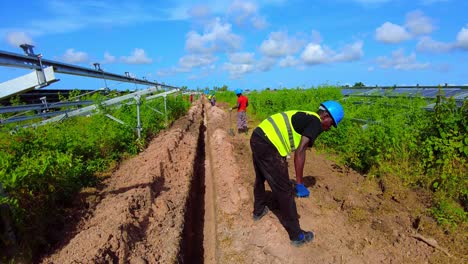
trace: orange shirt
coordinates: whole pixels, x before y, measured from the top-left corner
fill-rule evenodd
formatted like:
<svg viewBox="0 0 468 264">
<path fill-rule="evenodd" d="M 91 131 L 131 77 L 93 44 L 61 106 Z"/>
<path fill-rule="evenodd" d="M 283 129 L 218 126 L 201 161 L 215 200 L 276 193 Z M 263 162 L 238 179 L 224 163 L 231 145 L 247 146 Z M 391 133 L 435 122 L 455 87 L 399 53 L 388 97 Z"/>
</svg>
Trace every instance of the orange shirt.
<svg viewBox="0 0 468 264">
<path fill-rule="evenodd" d="M 248 106 L 248 98 L 246 96 L 242 95 L 240 96 L 239 96 L 237 100 L 238 110 L 237 110 L 238 112 L 245 111 L 246 111 L 246 107 Z"/>
</svg>

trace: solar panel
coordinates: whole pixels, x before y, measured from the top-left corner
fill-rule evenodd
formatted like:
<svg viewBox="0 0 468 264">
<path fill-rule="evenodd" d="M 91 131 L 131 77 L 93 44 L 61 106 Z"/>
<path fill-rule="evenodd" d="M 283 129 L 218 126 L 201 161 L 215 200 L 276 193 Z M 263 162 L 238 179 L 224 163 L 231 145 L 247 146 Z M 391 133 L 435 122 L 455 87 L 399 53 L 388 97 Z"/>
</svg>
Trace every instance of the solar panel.
<svg viewBox="0 0 468 264">
<path fill-rule="evenodd" d="M 468 99 L 468 92 L 462 92 L 454 96 L 455 99 L 464 100 Z"/>
<path fill-rule="evenodd" d="M 439 92 L 439 88 L 434 86 L 425 88 L 424 86 L 412 87 L 401 87 L 375 87 L 366 89 L 360 88 L 359 89 L 353 88 L 346 88 L 340 90 L 344 96 L 399 96 L 418 97 L 431 98 L 436 98 Z M 465 86 L 458 88 L 456 85 L 451 87 L 441 87 L 442 94 L 447 97 L 454 97 L 459 100 L 464 100 L 468 99 L 468 93 Z"/>
<path fill-rule="evenodd" d="M 461 89 L 444 89 L 444 92 L 446 97 L 450 97 L 455 95 L 461 92 Z"/>
<path fill-rule="evenodd" d="M 392 92 L 396 94 L 403 94 L 414 95 L 418 93 L 421 89 L 417 88 L 395 88 Z"/>
<path fill-rule="evenodd" d="M 360 92 L 360 90 L 354 89 L 342 89 L 341 91 L 342 95 L 346 96 L 349 95 L 354 94 Z"/>
<path fill-rule="evenodd" d="M 421 91 L 421 95 L 424 97 L 432 98 L 436 97 L 436 96 L 438 93 L 438 89 L 434 88 L 426 88 L 428 89 L 424 89 Z"/>
</svg>

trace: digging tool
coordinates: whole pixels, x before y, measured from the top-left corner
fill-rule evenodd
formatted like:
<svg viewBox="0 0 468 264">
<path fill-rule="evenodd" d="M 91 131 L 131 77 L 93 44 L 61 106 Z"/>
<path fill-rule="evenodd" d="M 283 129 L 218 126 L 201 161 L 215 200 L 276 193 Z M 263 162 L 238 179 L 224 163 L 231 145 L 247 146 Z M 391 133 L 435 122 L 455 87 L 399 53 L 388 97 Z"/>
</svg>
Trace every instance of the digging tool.
<svg viewBox="0 0 468 264">
<path fill-rule="evenodd" d="M 228 133 L 230 136 L 234 136 L 234 134 L 235 136 L 234 131 L 232 127 L 232 123 L 231 118 L 232 109 L 230 109 L 229 112 L 229 128 Z"/>
</svg>

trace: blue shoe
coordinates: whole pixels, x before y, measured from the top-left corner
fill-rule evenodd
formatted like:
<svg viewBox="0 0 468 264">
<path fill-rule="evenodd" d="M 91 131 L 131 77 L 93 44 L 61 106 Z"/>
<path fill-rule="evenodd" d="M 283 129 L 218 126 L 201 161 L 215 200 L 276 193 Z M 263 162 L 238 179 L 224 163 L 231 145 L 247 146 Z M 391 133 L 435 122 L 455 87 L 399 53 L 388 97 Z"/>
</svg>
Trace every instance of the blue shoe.
<svg viewBox="0 0 468 264">
<path fill-rule="evenodd" d="M 309 242 L 313 241 L 314 237 L 314 233 L 309 231 L 302 231 L 300 235 L 298 240 L 291 240 L 291 244 L 294 246 L 299 247 Z"/>
<path fill-rule="evenodd" d="M 260 212 L 262 213 L 258 215 L 254 213 L 253 216 L 253 220 L 256 221 L 260 220 L 261 218 L 267 214 L 269 210 L 267 206 L 265 206 L 262 212 Z"/>
</svg>

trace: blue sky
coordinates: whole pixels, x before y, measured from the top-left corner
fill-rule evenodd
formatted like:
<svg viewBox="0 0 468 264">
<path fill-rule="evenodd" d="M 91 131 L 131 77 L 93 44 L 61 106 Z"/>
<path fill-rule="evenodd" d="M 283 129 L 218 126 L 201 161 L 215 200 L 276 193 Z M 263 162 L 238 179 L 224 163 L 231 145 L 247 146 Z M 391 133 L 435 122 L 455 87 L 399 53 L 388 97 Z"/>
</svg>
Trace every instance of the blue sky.
<svg viewBox="0 0 468 264">
<path fill-rule="evenodd" d="M 18 44 L 27 43 L 35 45 L 34 52 L 43 54 L 44 58 L 92 68 L 92 63 L 99 62 L 105 71 L 120 74 L 128 72 L 134 76 L 177 86 L 187 86 L 192 89 L 226 85 L 231 89 L 250 89 L 306 87 L 328 84 L 346 85 L 361 82 L 367 85 L 434 85 L 446 83 L 457 85 L 468 84 L 468 0 L 338 0 L 316 1 L 308 0 L 210 1 L 152 1 L 148 0 L 114 1 L 86 0 L 37 0 L 33 1 L 2 1 L 0 11 L 0 50 L 23 54 Z M 56 74 L 62 80 L 53 84 L 49 88 L 70 88 L 97 89 L 105 86 L 102 80 Z M 0 83 L 29 72 L 14 68 L 0 67 Z M 109 87 L 117 89 L 133 89 L 133 85 L 108 82 Z"/>
</svg>

